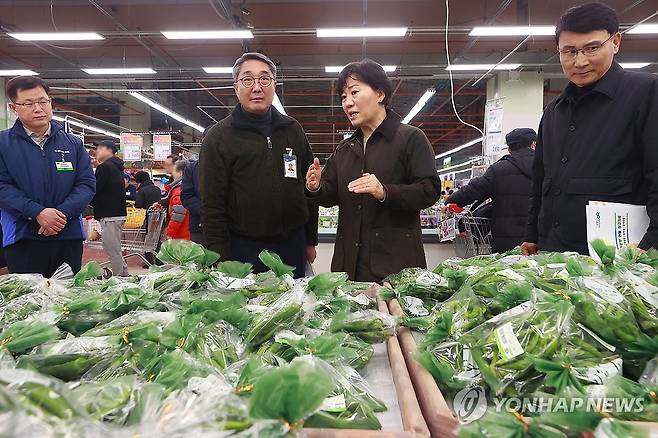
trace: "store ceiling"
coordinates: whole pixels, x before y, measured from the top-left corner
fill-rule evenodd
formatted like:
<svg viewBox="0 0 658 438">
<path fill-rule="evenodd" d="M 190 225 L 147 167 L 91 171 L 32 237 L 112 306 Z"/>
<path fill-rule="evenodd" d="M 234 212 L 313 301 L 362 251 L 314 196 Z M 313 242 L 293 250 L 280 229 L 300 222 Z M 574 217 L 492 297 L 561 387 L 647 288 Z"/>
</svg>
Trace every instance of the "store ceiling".
<svg viewBox="0 0 658 438">
<path fill-rule="evenodd" d="M 453 114 L 445 51 L 445 0 L 346 0 L 342 1 L 206 0 L 0 0 L 0 69 L 32 69 L 55 86 L 70 90 L 53 90 L 58 109 L 95 124 L 100 123 L 86 116 L 120 125 L 119 115 L 142 117 L 138 101 L 121 91 L 87 91 L 82 89 L 202 89 L 198 91 L 148 93 L 151 98 L 203 127 L 223 118 L 236 103 L 229 74 L 205 74 L 203 66 L 230 66 L 244 50 L 261 51 L 275 59 L 280 71 L 277 91 L 289 114 L 301 121 L 317 154 L 328 155 L 349 127 L 334 90 L 336 73 L 324 73 L 325 65 L 342 65 L 367 56 L 383 64 L 399 66 L 390 76 L 394 85 L 393 109 L 404 117 L 429 87 L 436 87 L 437 93 L 410 123 L 422 127 L 438 154 L 479 136 L 478 132 L 461 124 Z M 534 0 L 454 0 L 450 2 L 448 38 L 452 63 L 497 63 L 520 43 L 524 37 L 475 38 L 468 35 L 474 25 L 554 25 L 563 10 L 583 2 Z M 522 63 L 521 69 L 543 69 L 546 77 L 545 94 L 549 100 L 564 86 L 552 36 L 532 38 L 505 62 Z M 481 127 L 486 96 L 486 80 L 473 87 L 473 82 L 485 72 L 459 72 L 454 75 L 455 103 L 463 119 Z M 409 26 L 406 37 L 355 39 L 320 39 L 314 34 L 317 27 L 358 27 Z M 657 35 L 625 35 L 619 60 L 653 62 L 642 71 L 658 72 Z M 159 31 L 232 29 L 251 28 L 255 38 L 247 40 L 167 40 Z M 73 42 L 22 42 L 8 36 L 5 32 L 53 32 L 96 31 L 106 38 L 101 41 Z M 606 2 L 618 12 L 626 28 L 652 15 L 658 7 L 655 0 L 618 0 Z M 123 67 L 150 67 L 158 72 L 153 75 L 109 76 L 92 77 L 80 69 Z M 152 110 L 151 129 L 181 129 L 184 125 Z M 187 130 L 181 141 L 200 140 L 200 133 Z M 227 87 L 207 90 L 203 87 Z"/>
</svg>

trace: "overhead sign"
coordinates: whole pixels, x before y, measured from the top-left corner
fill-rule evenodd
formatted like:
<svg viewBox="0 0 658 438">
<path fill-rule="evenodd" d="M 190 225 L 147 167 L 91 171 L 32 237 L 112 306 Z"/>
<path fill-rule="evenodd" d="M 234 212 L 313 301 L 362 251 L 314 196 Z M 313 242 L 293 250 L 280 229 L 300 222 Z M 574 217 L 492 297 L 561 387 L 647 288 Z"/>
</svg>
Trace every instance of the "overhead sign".
<svg viewBox="0 0 658 438">
<path fill-rule="evenodd" d="M 121 133 L 120 143 L 120 147 L 123 154 L 123 161 L 129 162 L 140 161 L 142 157 L 142 152 L 143 138 L 141 135 L 130 133 Z"/>
<path fill-rule="evenodd" d="M 170 134 L 153 134 L 153 143 L 152 143 L 154 150 L 154 160 L 159 161 L 164 161 L 171 153 L 171 144 L 172 142 Z"/>
</svg>

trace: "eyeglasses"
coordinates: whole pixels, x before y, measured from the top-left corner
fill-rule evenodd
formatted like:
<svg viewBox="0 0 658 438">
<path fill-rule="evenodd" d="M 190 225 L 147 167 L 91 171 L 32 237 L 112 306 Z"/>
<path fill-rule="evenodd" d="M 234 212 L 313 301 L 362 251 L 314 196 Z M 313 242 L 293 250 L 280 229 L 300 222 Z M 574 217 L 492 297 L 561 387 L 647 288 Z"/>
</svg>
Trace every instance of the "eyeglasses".
<svg viewBox="0 0 658 438">
<path fill-rule="evenodd" d="M 613 38 L 617 34 L 613 34 L 607 39 L 603 42 L 599 44 L 586 46 L 580 49 L 572 48 L 558 50 L 560 57 L 564 59 L 572 60 L 576 59 L 579 52 L 581 52 L 587 57 L 591 57 L 595 56 L 604 45 Z"/>
<path fill-rule="evenodd" d="M 241 82 L 243 86 L 247 88 L 251 88 L 255 85 L 256 79 L 252 77 L 248 76 L 237 80 Z M 263 87 L 269 87 L 272 83 L 274 79 L 269 76 L 262 76 L 257 79 L 260 86 Z"/>
<path fill-rule="evenodd" d="M 45 108 L 51 105 L 52 100 L 53 99 L 50 98 L 46 99 L 42 99 L 34 102 L 18 103 L 12 103 L 15 105 L 28 109 L 32 110 L 36 108 L 36 105 L 38 105 L 42 108 Z"/>
</svg>

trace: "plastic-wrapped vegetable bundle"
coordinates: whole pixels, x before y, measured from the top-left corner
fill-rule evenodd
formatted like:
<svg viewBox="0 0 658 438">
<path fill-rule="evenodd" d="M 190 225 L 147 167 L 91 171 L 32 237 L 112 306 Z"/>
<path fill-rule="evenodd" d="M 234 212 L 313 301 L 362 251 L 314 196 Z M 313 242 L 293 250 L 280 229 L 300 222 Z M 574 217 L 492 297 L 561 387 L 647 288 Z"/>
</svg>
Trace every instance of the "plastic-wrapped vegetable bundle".
<svg viewBox="0 0 658 438">
<path fill-rule="evenodd" d="M 530 421 L 519 414 L 512 412 L 497 412 L 493 410 L 488 410 L 484 417 L 467 425 L 460 427 L 458 434 L 458 438 L 498 438 L 503 437 L 526 438 L 566 438 L 567 436 L 556 428 L 543 424 Z"/>
<path fill-rule="evenodd" d="M 529 270 L 514 270 L 504 265 L 493 265 L 493 266 L 481 269 L 481 270 L 467 279 L 465 284 L 472 288 L 475 294 L 487 298 L 495 298 L 503 288 L 511 284 L 526 282 L 535 274 Z"/>
<path fill-rule="evenodd" d="M 322 404 L 331 393 L 334 386 L 332 380 L 319 365 L 319 358 L 312 361 L 304 360 L 295 360 L 289 365 L 266 370 L 256 381 L 249 405 L 249 415 L 255 419 L 280 420 L 291 430 L 298 430 L 307 418 L 315 413 L 321 408 Z"/>
<path fill-rule="evenodd" d="M 86 414 L 83 409 L 76 404 L 74 399 L 64 385 L 59 381 L 29 370 L 15 369 L 4 369 L 0 371 L 0 385 L 3 384 L 9 388 L 22 396 L 22 402 L 26 408 L 30 410 L 41 411 L 48 415 L 55 417 L 62 420 L 67 420 L 77 417 L 84 417 Z"/>
<path fill-rule="evenodd" d="M 464 282 L 468 274 L 464 271 L 444 270 L 441 275 L 430 271 L 418 268 L 406 268 L 400 273 L 389 276 L 384 280 L 393 286 L 395 295 L 399 297 L 406 296 L 413 296 L 424 300 L 429 299 L 439 301 L 443 301 L 451 296 Z M 384 296 L 383 298 L 388 299 L 393 298 L 392 296 Z"/>
<path fill-rule="evenodd" d="M 108 310 L 102 310 L 107 302 L 107 295 L 97 290 L 89 290 L 66 301 L 63 306 L 55 308 L 58 318 L 58 326 L 62 329 L 74 335 L 78 336 L 100 324 L 106 323 L 115 319 L 115 315 Z"/>
<path fill-rule="evenodd" d="M 117 316 L 122 315 L 130 311 L 140 309 L 154 309 L 158 304 L 160 296 L 158 292 L 151 290 L 147 291 L 137 284 L 129 283 L 120 283 L 109 288 L 105 292 L 108 296 L 103 308 L 104 310 L 112 312 Z"/>
<path fill-rule="evenodd" d="M 244 310 L 246 303 L 246 298 L 241 294 L 237 293 L 229 295 L 218 293 L 208 293 L 197 297 L 184 305 L 185 310 L 190 314 L 202 314 L 204 323 L 211 323 L 222 320 L 228 322 L 242 331 L 246 330 L 253 317 L 251 314 Z"/>
<path fill-rule="evenodd" d="M 98 383 L 83 383 L 74 387 L 71 391 L 72 398 L 75 399 L 78 405 L 83 407 L 90 416 L 95 419 L 114 423 L 119 425 L 123 424 L 130 413 L 132 399 L 134 391 L 137 389 L 138 382 L 136 376 L 123 376 Z"/>
<path fill-rule="evenodd" d="M 276 335 L 274 344 L 267 350 L 290 362 L 296 357 L 310 354 L 321 359 L 333 365 L 342 364 L 350 366 L 356 369 L 361 369 L 369 362 L 375 352 L 371 345 L 355 337 L 345 333 L 324 333 L 314 337 L 308 335 L 299 335 L 290 331 L 282 331 Z"/>
<path fill-rule="evenodd" d="M 414 359 L 430 372 L 445 395 L 452 395 L 465 387 L 482 383 L 482 377 L 477 365 L 474 361 L 470 350 L 467 346 L 453 339 L 447 339 L 442 342 L 417 350 L 414 354 Z"/>
<path fill-rule="evenodd" d="M 623 420 L 636 421 L 649 421 L 654 422 L 658 421 L 658 397 L 656 394 L 658 386 L 647 387 L 621 376 L 614 376 L 602 385 L 590 385 L 587 390 L 588 397 L 592 399 L 613 399 L 626 401 L 628 405 L 631 409 L 625 409 L 613 410 L 610 414 L 615 418 Z M 641 400 L 641 409 L 637 409 L 639 403 L 635 400 Z"/>
<path fill-rule="evenodd" d="M 641 333 L 634 316 L 630 304 L 619 291 L 602 277 L 583 277 L 576 280 L 576 288 L 565 292 L 576 308 L 576 319 L 599 336 L 605 341 L 620 348 L 639 340 Z"/>
<path fill-rule="evenodd" d="M 472 359 L 481 373 L 483 379 L 495 395 L 506 393 L 516 393 L 533 390 L 539 376 L 533 367 L 533 359 L 550 359 L 558 351 L 565 329 L 569 327 L 574 309 L 567 301 L 553 303 L 537 302 L 531 309 L 506 319 L 489 321 L 473 329 L 459 338 L 459 341 L 469 348 Z"/>
<path fill-rule="evenodd" d="M 36 346 L 56 339 L 60 336 L 59 330 L 53 326 L 45 322 L 33 320 L 35 321 L 18 321 L 4 328 L 0 334 L 0 349 L 5 348 L 14 354 L 24 353 Z"/>
<path fill-rule="evenodd" d="M 130 312 L 112 321 L 94 328 L 84 333 L 84 336 L 107 336 L 120 335 L 125 344 L 137 339 L 159 342 L 163 328 L 175 320 L 176 316 L 176 312 L 156 312 L 143 310 Z"/>
<path fill-rule="evenodd" d="M 304 316 L 304 309 L 303 309 L 305 294 L 303 289 L 297 288 L 283 294 L 270 306 L 264 311 L 255 317 L 245 332 L 245 340 L 251 347 L 256 347 L 273 338 L 278 332 L 295 327 L 301 322 Z"/>
<path fill-rule="evenodd" d="M 424 341 L 425 345 L 431 345 L 442 341 L 448 335 L 453 336 L 467 331 L 488 319 L 488 311 L 487 302 L 482 297 L 476 296 L 469 287 L 463 287 L 449 299 L 435 306 L 432 314 L 427 316 L 409 317 L 404 318 L 402 324 L 411 328 L 427 332 Z M 409 313 L 408 299 L 405 308 Z"/>
<path fill-rule="evenodd" d="M 4 302 L 7 303 L 23 295 L 37 291 L 46 280 L 39 274 L 10 274 L 8 275 L 0 276 L 0 296 L 4 298 Z M 3 299 L 0 299 L 0 304 L 2 304 Z"/>
<path fill-rule="evenodd" d="M 325 362 L 306 356 L 295 360 L 315 363 L 324 370 L 325 374 L 333 380 L 333 390 L 323 402 L 319 411 L 309 418 L 305 423 L 307 427 L 354 429 L 381 429 L 381 425 L 374 413 L 386 411 L 386 406 L 372 395 L 370 389 L 361 376 L 352 368 L 345 366 L 333 367 Z"/>
<path fill-rule="evenodd" d="M 639 425 L 607 418 L 601 421 L 593 434 L 594 438 L 626 438 L 630 437 L 635 438 L 650 438 L 651 434 L 649 430 Z"/>
<path fill-rule="evenodd" d="M 160 344 L 170 349 L 174 349 L 179 348 L 188 352 L 194 350 L 197 345 L 200 330 L 203 326 L 202 321 L 202 315 L 194 314 L 183 315 L 179 315 L 169 324 L 163 330 L 160 339 Z"/>
<path fill-rule="evenodd" d="M 318 297 L 330 295 L 333 295 L 337 289 L 347 281 L 348 277 L 346 273 L 334 272 L 327 273 L 321 273 L 312 278 L 308 283 L 308 290 L 314 293 Z"/>
<path fill-rule="evenodd" d="M 330 331 L 335 332 L 343 331 L 359 338 L 366 342 L 373 344 L 381 342 L 390 336 L 394 336 L 398 325 L 398 318 L 375 310 L 365 310 L 349 314 L 343 313 L 335 315 L 331 322 L 329 327 Z"/>
<path fill-rule="evenodd" d="M 17 368 L 31 369 L 66 381 L 77 380 L 94 365 L 100 362 L 109 363 L 118 351 L 121 342 L 119 337 L 80 337 L 51 342 L 39 346 L 31 354 L 20 356 L 17 361 Z"/>
<path fill-rule="evenodd" d="M 259 254 L 259 258 L 263 264 L 269 268 L 277 277 L 283 277 L 290 274 L 294 271 L 294 267 L 285 264 L 277 254 L 264 250 Z"/>
<path fill-rule="evenodd" d="M 208 367 L 183 350 L 178 349 L 154 358 L 146 367 L 146 376 L 148 380 L 162 385 L 171 390 L 180 389 L 187 385 L 190 378 L 195 377 L 206 377 L 212 373 L 212 368 Z"/>
<path fill-rule="evenodd" d="M 164 262 L 168 262 L 183 266 L 192 264 L 202 268 L 210 267 L 218 261 L 220 256 L 215 252 L 205 249 L 202 245 L 186 240 L 178 240 L 172 239 L 164 242 L 158 254 L 158 258 Z"/>
<path fill-rule="evenodd" d="M 208 363 L 218 369 L 223 370 L 228 366 L 234 363 L 238 362 L 244 351 L 244 343 L 240 331 L 230 324 L 224 321 L 218 321 L 203 328 L 199 334 L 198 340 L 196 344 L 195 354 L 197 358 Z"/>
</svg>

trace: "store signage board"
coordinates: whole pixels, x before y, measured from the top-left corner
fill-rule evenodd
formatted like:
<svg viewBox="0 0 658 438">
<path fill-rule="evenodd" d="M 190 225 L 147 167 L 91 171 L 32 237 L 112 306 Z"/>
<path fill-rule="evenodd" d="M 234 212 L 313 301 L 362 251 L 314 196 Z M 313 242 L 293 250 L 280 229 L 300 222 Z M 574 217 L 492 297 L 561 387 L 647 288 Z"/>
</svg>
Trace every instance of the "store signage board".
<svg viewBox="0 0 658 438">
<path fill-rule="evenodd" d="M 171 142 L 172 142 L 170 134 L 153 134 L 154 160 L 159 161 L 164 161 L 171 153 Z"/>
<path fill-rule="evenodd" d="M 141 161 L 142 155 L 143 136 L 131 133 L 121 133 L 120 144 L 123 155 L 123 160 L 127 162 Z"/>
<path fill-rule="evenodd" d="M 487 103 L 485 113 L 485 137 L 484 154 L 487 158 L 489 163 L 497 161 L 505 152 L 505 143 L 502 130 L 504 117 L 504 108 L 502 104 L 503 99 L 501 98 Z"/>
</svg>

